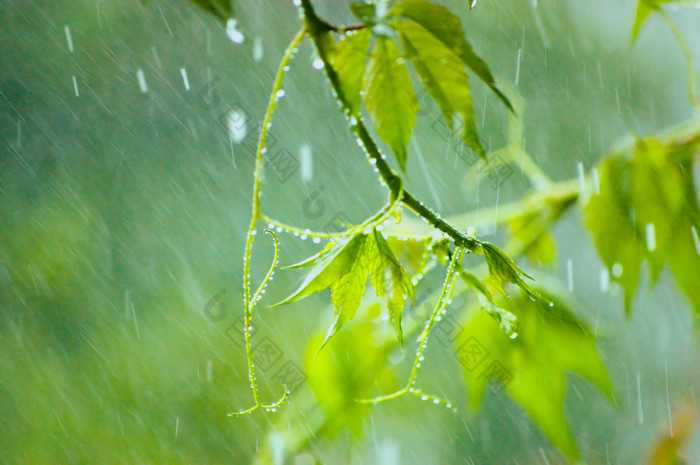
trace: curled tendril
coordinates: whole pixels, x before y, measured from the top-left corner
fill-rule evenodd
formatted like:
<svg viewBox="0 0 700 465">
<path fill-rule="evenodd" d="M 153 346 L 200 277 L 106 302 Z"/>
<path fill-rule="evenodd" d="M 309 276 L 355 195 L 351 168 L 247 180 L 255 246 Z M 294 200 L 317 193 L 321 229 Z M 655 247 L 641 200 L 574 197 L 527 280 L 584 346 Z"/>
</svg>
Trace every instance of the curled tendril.
<svg viewBox="0 0 700 465">
<path fill-rule="evenodd" d="M 260 299 L 263 292 L 268 283 L 271 279 L 278 264 L 279 258 L 279 241 L 276 234 L 271 229 L 267 229 L 264 231 L 266 234 L 270 234 L 273 239 L 274 243 L 274 255 L 272 263 L 268 272 L 257 290 L 253 296 L 250 303 L 252 309 L 256 302 Z"/>
<path fill-rule="evenodd" d="M 246 339 L 246 343 L 250 345 L 250 318 L 255 305 L 262 295 L 266 286 L 271 279 L 277 267 L 279 259 L 279 241 L 274 231 L 267 229 L 264 232 L 272 237 L 274 244 L 274 254 L 271 266 L 249 303 L 249 307 L 246 310 L 246 325 L 245 329 Z M 286 385 L 283 385 L 284 391 L 283 395 L 277 402 L 270 404 L 265 404 L 261 403 L 259 393 L 255 379 L 255 372 L 251 357 L 248 358 L 249 366 L 249 372 L 254 393 L 255 405 L 248 409 L 237 412 L 229 413 L 228 416 L 234 418 L 250 414 L 258 410 L 270 411 L 274 412 L 281 405 L 287 400 L 290 393 Z"/>
</svg>

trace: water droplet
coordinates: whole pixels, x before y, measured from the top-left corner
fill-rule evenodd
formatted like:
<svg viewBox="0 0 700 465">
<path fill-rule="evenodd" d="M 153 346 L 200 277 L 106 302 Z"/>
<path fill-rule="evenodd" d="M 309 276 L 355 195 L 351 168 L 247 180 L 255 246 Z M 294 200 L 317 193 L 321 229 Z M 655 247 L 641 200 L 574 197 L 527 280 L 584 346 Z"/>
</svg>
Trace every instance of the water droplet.
<svg viewBox="0 0 700 465">
<path fill-rule="evenodd" d="M 247 133 L 246 114 L 238 109 L 234 109 L 229 111 L 226 117 L 226 121 L 230 139 L 234 143 L 241 143 L 246 137 Z"/>
<path fill-rule="evenodd" d="M 619 278 L 621 277 L 623 272 L 623 268 L 621 264 L 618 262 L 613 265 L 612 269 L 612 273 L 615 278 Z"/>
</svg>

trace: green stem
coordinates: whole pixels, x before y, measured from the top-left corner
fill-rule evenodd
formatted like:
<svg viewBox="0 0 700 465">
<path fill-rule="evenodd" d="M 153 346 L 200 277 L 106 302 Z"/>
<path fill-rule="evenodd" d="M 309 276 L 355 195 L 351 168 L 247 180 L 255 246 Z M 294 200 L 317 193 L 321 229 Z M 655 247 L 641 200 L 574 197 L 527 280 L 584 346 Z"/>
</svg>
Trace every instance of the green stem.
<svg viewBox="0 0 700 465">
<path fill-rule="evenodd" d="M 325 21 L 321 20 L 316 14 L 310 0 L 300 0 L 300 8 L 303 19 L 320 58 L 325 64 L 324 69 L 341 105 L 343 113 L 348 117 L 351 130 L 358 138 L 367 152 L 370 163 L 375 166 L 382 180 L 394 196 L 399 195 L 399 189 L 402 184 L 400 177 L 392 170 L 358 115 L 353 115 L 336 73 L 331 65 L 324 43 L 334 40 L 330 35 L 331 30 Z M 423 218 L 437 229 L 446 234 L 454 241 L 457 246 L 462 246 L 472 252 L 479 253 L 481 248 L 481 243 L 476 239 L 467 235 L 462 231 L 447 222 L 416 198 L 404 188 L 402 196 L 403 204 L 415 213 Z"/>
<path fill-rule="evenodd" d="M 396 195 L 392 195 L 389 203 L 382 208 L 379 212 L 361 224 L 353 226 L 345 231 L 337 233 L 332 233 L 315 231 L 311 231 L 307 229 L 301 229 L 278 221 L 266 215 L 259 213 L 259 219 L 268 223 L 270 227 L 278 227 L 285 231 L 304 236 L 320 238 L 337 238 L 356 235 L 361 230 L 372 229 L 379 225 L 389 218 L 401 205 L 403 189 L 401 185 Z"/>
<path fill-rule="evenodd" d="M 250 280 L 250 263 L 257 222 L 260 217 L 260 194 L 262 167 L 263 167 L 266 141 L 273 114 L 277 106 L 277 93 L 281 88 L 286 68 L 291 60 L 295 50 L 299 45 L 307 32 L 303 27 L 288 46 L 280 63 L 270 96 L 268 105 L 261 129 L 256 155 L 253 186 L 253 204 L 251 221 L 249 226 L 245 248 L 243 276 L 244 280 L 244 306 L 245 310 L 244 333 L 247 360 L 250 382 L 255 404 L 253 408 L 230 415 L 234 416 L 251 413 L 261 408 L 275 408 L 282 402 L 286 400 L 288 393 L 286 387 L 284 395 L 277 403 L 266 406 L 261 403 L 252 355 L 251 331 L 253 311 L 255 304 L 255 299 L 251 299 Z M 263 284 L 268 280 L 274 267 L 274 263 Z"/>
<path fill-rule="evenodd" d="M 458 247 L 453 254 L 446 275 L 445 281 L 437 304 L 424 330 L 419 338 L 419 347 L 409 380 L 409 384 L 412 388 L 415 382 L 420 364 L 423 358 L 423 353 L 426 347 L 429 334 L 433 326 L 445 312 L 451 298 L 454 288 L 456 277 L 455 270 L 466 250 L 462 247 Z"/>
<path fill-rule="evenodd" d="M 419 345 L 408 381 L 405 387 L 393 393 L 368 399 L 360 399 L 356 401 L 359 403 L 369 403 L 373 404 L 395 399 L 407 394 L 415 395 L 426 401 L 444 405 L 452 409 L 453 407 L 450 402 L 436 396 L 424 393 L 424 392 L 415 388 L 416 379 L 422 362 L 424 359 L 424 352 L 427 345 L 429 335 L 432 328 L 445 312 L 453 293 L 457 275 L 455 271 L 466 250 L 465 248 L 460 246 L 453 253 L 439 299 L 425 327 L 418 340 Z"/>
</svg>

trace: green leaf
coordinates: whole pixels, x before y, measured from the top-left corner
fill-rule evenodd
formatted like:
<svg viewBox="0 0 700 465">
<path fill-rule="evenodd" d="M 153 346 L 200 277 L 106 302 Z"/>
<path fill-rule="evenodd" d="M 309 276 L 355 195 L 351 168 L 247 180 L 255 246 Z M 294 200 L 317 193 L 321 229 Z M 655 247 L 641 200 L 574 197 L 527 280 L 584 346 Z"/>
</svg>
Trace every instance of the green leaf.
<svg viewBox="0 0 700 465">
<path fill-rule="evenodd" d="M 551 198 L 544 202 L 539 203 L 535 208 L 529 209 L 523 213 L 508 220 L 507 224 L 511 232 L 507 248 L 513 250 L 523 250 L 531 261 L 542 264 L 553 264 L 556 259 L 556 248 L 553 237 L 549 232 L 551 225 L 556 222 L 578 197 L 574 194 L 557 198 Z"/>
<path fill-rule="evenodd" d="M 334 52 L 329 54 L 329 60 L 336 73 L 340 87 L 353 115 L 358 115 L 360 106 L 360 92 L 362 85 L 363 75 L 368 54 L 369 44 L 371 34 L 369 30 L 365 29 L 358 31 L 351 31 L 344 35 L 335 48 Z"/>
<path fill-rule="evenodd" d="M 488 385 L 497 390 L 504 388 L 512 398 L 523 406 L 552 442 L 557 447 L 572 461 L 576 461 L 579 455 L 577 446 L 570 431 L 563 412 L 566 388 L 566 371 L 573 371 L 583 375 L 602 389 L 606 394 L 611 395 L 612 389 L 606 370 L 597 353 L 594 338 L 566 307 L 559 302 L 552 308 L 544 309 L 524 295 L 504 304 L 505 310 L 515 315 L 519 323 L 519 333 L 517 338 L 511 340 L 501 329 L 498 322 L 481 311 L 471 312 L 457 341 L 458 347 L 457 352 L 463 367 L 463 372 L 468 386 L 470 403 L 473 408 L 479 408 Z"/>
<path fill-rule="evenodd" d="M 630 310 L 634 293 L 638 285 L 642 260 L 647 259 L 653 285 L 665 266 L 669 265 L 679 286 L 689 299 L 696 312 L 700 313 L 700 256 L 696 236 L 700 223 L 700 210 L 692 177 L 694 155 L 698 145 L 697 138 L 687 141 L 666 143 L 651 138 L 638 141 L 633 147 L 610 156 L 601 163 L 599 193 L 592 196 L 585 209 L 586 225 L 591 232 L 599 255 L 612 274 L 612 279 L 624 287 L 626 311 Z"/>
<path fill-rule="evenodd" d="M 427 245 L 425 240 L 416 240 L 410 239 L 402 240 L 390 234 L 387 239 L 390 247 L 405 265 L 409 274 L 415 274 L 421 271 L 428 258 Z"/>
<path fill-rule="evenodd" d="M 522 243 L 530 242 L 525 251 L 528 257 L 532 262 L 549 265 L 554 263 L 556 259 L 556 248 L 553 237 L 547 230 L 539 229 L 536 220 L 527 219 L 523 217 L 512 218 L 508 223 L 514 237 Z"/>
<path fill-rule="evenodd" d="M 329 330 L 321 347 L 323 347 L 340 328 L 354 317 L 365 293 L 368 273 L 378 297 L 382 298 L 386 297 L 386 304 L 391 321 L 396 331 L 400 344 L 404 343 L 401 325 L 401 320 L 407 294 L 414 300 L 414 290 L 409 276 L 381 233 L 375 229 L 366 234 L 361 232 L 342 243 L 329 244 L 321 252 L 302 262 L 292 266 L 294 268 L 313 267 L 297 290 L 286 299 L 274 306 L 293 302 L 303 297 L 331 287 L 332 301 L 336 318 Z M 391 285 L 387 287 L 387 277 Z"/>
<path fill-rule="evenodd" d="M 693 7 L 697 7 L 697 2 L 694 0 L 638 0 L 634 23 L 631 34 L 631 39 L 633 43 L 638 36 L 644 24 L 651 14 L 657 11 L 660 11 L 663 4 L 670 3 L 674 3 L 678 5 L 685 5 Z"/>
<path fill-rule="evenodd" d="M 630 181 L 630 173 L 628 164 L 620 158 L 613 157 L 602 164 L 599 169 L 600 185 L 600 193 L 592 197 L 585 209 L 586 221 L 586 226 L 592 233 L 595 244 L 601 258 L 612 274 L 612 279 L 623 286 L 625 293 L 625 308 L 629 313 L 634 292 L 639 282 L 640 270 L 640 265 L 643 255 L 643 250 L 640 243 L 637 239 L 637 230 L 632 218 L 632 199 L 629 191 Z"/>
<path fill-rule="evenodd" d="M 350 9 L 354 16 L 360 20 L 364 23 L 371 25 L 376 22 L 376 9 L 375 4 L 369 3 L 358 2 L 350 3 Z"/>
<path fill-rule="evenodd" d="M 680 0 L 638 0 L 637 7 L 635 15 L 635 19 L 632 30 L 631 35 L 632 42 L 634 42 L 638 36 L 644 24 L 651 14 L 656 11 L 660 11 L 662 5 L 666 3 L 686 4 L 693 6 L 697 6 L 697 3 L 693 0 L 688 0 L 684 1 Z"/>
<path fill-rule="evenodd" d="M 364 244 L 365 236 L 359 234 L 342 243 L 329 244 L 318 254 L 303 262 L 290 266 L 296 268 L 309 266 L 313 267 L 298 289 L 290 297 L 272 306 L 277 306 L 293 302 L 308 295 L 324 290 L 338 281 L 361 255 Z"/>
<path fill-rule="evenodd" d="M 397 20 L 388 24 L 399 32 L 405 56 L 412 61 L 426 89 L 433 99 L 439 104 L 444 118 L 451 129 L 457 129 L 461 131 L 461 136 L 465 143 L 481 156 L 487 158 L 479 139 L 476 126 L 476 117 L 472 102 L 467 74 L 461 61 L 446 45 L 417 23 L 407 21 Z"/>
<path fill-rule="evenodd" d="M 368 248 L 372 247 L 372 241 L 365 238 L 362 241 L 361 250 L 350 267 L 344 275 L 332 285 L 331 289 L 332 297 L 331 301 L 335 308 L 336 319 L 333 325 L 329 330 L 321 347 L 323 347 L 334 334 L 340 328 L 354 317 L 360 305 L 361 299 L 365 292 L 367 280 L 367 271 L 370 256 Z"/>
<path fill-rule="evenodd" d="M 370 56 L 363 83 L 364 101 L 373 124 L 378 134 L 392 149 L 402 170 L 406 169 L 406 146 L 410 138 L 413 127 L 415 123 L 418 106 L 408 70 L 396 46 L 391 39 L 384 37 L 377 37 L 375 46 Z"/>
<path fill-rule="evenodd" d="M 378 346 L 374 336 L 376 327 L 368 322 L 363 322 L 337 335 L 338 343 L 323 351 L 319 350 L 324 341 L 322 336 L 314 337 L 309 344 L 305 356 L 304 371 L 315 397 L 314 412 L 319 405 L 325 414 L 323 422 L 323 434 L 332 438 L 342 431 L 349 430 L 356 438 L 361 436 L 365 419 L 371 408 L 369 404 L 358 403 L 356 399 L 369 397 L 378 389 L 391 392 L 397 389 L 397 383 L 392 371 L 386 368 L 389 364 L 388 357 L 394 346 L 389 340 Z M 304 430 L 303 437 L 307 437 L 308 431 Z M 309 426 L 304 422 L 305 427 Z"/>
<path fill-rule="evenodd" d="M 192 3 L 217 17 L 221 21 L 225 24 L 230 19 L 233 17 L 233 0 L 190 0 Z"/>
<path fill-rule="evenodd" d="M 460 266 L 459 271 L 460 277 L 464 280 L 466 284 L 476 292 L 480 304 L 481 310 L 489 314 L 496 321 L 503 332 L 511 339 L 517 337 L 518 325 L 517 318 L 511 313 L 499 307 L 494 301 L 491 293 L 486 285 L 473 274 L 467 271 Z"/>
<path fill-rule="evenodd" d="M 367 251 L 371 254 L 370 275 L 371 281 L 378 298 L 384 298 L 387 294 L 386 279 L 390 278 L 389 295 L 387 306 L 390 320 L 395 329 L 401 349 L 403 349 L 403 335 L 401 321 L 407 293 L 415 304 L 415 298 L 413 286 L 410 277 L 397 258 L 382 234 L 376 231 L 373 232 L 375 248 Z"/>
<path fill-rule="evenodd" d="M 508 283 L 516 284 L 520 288 L 533 299 L 543 303 L 549 303 L 523 281 L 523 277 L 533 279 L 517 266 L 501 249 L 490 243 L 486 242 L 482 242 L 482 246 L 487 264 L 489 269 L 489 278 L 498 289 L 502 291 L 503 295 L 507 296 L 504 285 Z"/>
<path fill-rule="evenodd" d="M 441 5 L 423 0 L 408 0 L 397 3 L 389 13 L 388 18 L 404 18 L 414 21 L 419 24 L 454 52 L 466 66 L 470 68 L 484 83 L 488 85 L 491 89 L 513 113 L 513 108 L 509 100 L 496 86 L 494 78 L 488 66 L 474 51 L 465 37 L 459 18 Z"/>
</svg>

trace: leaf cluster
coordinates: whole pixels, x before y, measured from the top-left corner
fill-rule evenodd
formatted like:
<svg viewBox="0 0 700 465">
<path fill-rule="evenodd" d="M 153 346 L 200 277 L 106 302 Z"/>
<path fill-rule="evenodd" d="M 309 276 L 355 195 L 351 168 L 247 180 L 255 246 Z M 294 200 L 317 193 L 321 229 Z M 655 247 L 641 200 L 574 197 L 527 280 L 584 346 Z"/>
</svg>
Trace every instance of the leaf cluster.
<svg viewBox="0 0 700 465">
<path fill-rule="evenodd" d="M 430 96 L 437 102 L 448 126 L 459 133 L 465 144 L 485 159 L 486 155 L 478 135 L 467 69 L 473 72 L 499 96 L 506 106 L 512 110 L 510 102 L 498 89 L 488 66 L 475 52 L 465 37 L 459 18 L 441 5 L 424 0 L 405 0 L 397 3 L 381 18 L 372 4 L 354 4 L 352 11 L 372 29 L 346 31 L 338 42 L 326 41 L 324 51 L 333 67 L 351 114 L 356 118 L 360 116 L 360 101 L 364 102 L 376 132 L 393 151 L 401 168 L 405 170 L 407 157 L 407 145 L 416 121 L 418 105 L 407 62 L 412 63 L 417 75 Z"/>
<path fill-rule="evenodd" d="M 395 329 L 400 345 L 403 340 L 401 322 L 405 301 L 408 296 L 415 300 L 413 285 L 409 276 L 380 231 L 374 229 L 360 232 L 349 238 L 343 238 L 336 242 L 331 242 L 317 254 L 304 261 L 286 268 L 295 268 L 312 267 L 297 291 L 276 305 L 286 304 L 330 287 L 336 320 L 329 329 L 321 348 L 346 323 L 354 317 L 360 305 L 362 297 L 365 293 L 368 275 L 378 297 L 383 299 L 391 322 Z"/>
<path fill-rule="evenodd" d="M 637 139 L 631 148 L 623 150 L 603 160 L 599 166 L 600 180 L 597 193 L 592 195 L 585 209 L 586 225 L 591 232 L 597 249 L 614 280 L 623 286 L 625 293 L 625 307 L 629 312 L 640 278 L 641 264 L 645 259 L 649 266 L 652 283 L 656 282 L 663 268 L 669 266 L 678 284 L 690 301 L 696 312 L 700 313 L 700 290 L 697 285 L 700 274 L 700 246 L 697 235 L 700 224 L 700 210 L 692 175 L 693 163 L 700 139 L 697 135 L 688 139 L 663 142 L 657 138 Z"/>
</svg>

